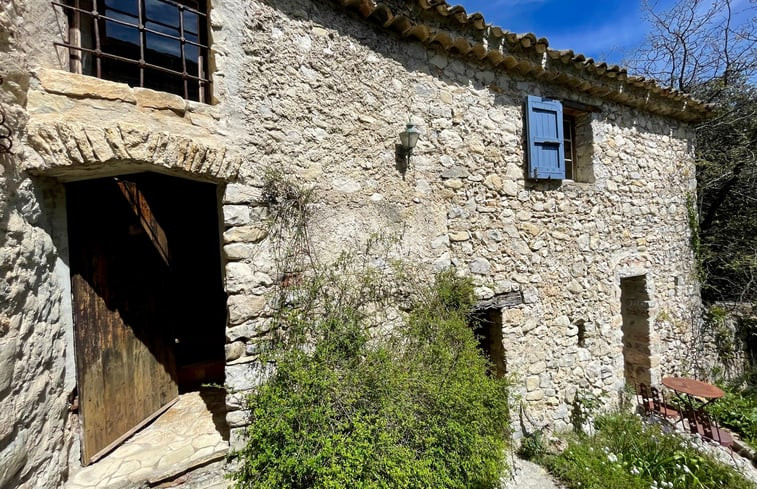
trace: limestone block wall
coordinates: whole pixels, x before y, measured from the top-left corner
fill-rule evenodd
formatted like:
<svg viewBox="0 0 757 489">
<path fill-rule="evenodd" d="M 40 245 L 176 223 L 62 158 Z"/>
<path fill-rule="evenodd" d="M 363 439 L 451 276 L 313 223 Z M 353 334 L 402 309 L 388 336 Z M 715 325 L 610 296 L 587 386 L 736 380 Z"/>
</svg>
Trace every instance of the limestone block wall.
<svg viewBox="0 0 757 489">
<path fill-rule="evenodd" d="M 53 42 L 61 40 L 55 13 L 49 3 L 15 0 L 0 4 L 0 73 L 6 82 L 0 86 L 0 103 L 7 113 L 14 143 L 11 155 L 0 154 L 0 487 L 59 488 L 80 466 L 78 417 L 68 411 L 76 385 L 64 181 L 136 171 L 152 170 L 221 184 L 235 177 L 240 161 L 238 149 L 244 140 L 236 121 L 238 108 L 223 102 L 233 98 L 220 75 L 216 80 L 216 105 L 192 104 L 174 96 L 66 73 L 67 56 L 53 48 Z M 219 54 L 214 61 L 217 70 L 235 80 L 233 64 L 224 57 L 235 52 L 235 40 L 227 40 L 229 48 L 223 48 L 235 7 L 226 1 L 228 22 L 212 26 Z M 219 8 L 216 20 L 224 18 Z"/>
<path fill-rule="evenodd" d="M 8 118 L 7 123 L 12 132 L 13 145 L 11 154 L 0 154 L 0 487 L 60 487 L 66 468 L 71 438 L 66 435 L 68 381 L 65 366 L 64 327 L 66 312 L 60 303 L 66 286 L 58 280 L 59 257 L 50 235 L 55 215 L 45 212 L 56 198 L 43 179 L 32 181 L 19 170 L 33 156 L 25 143 L 27 115 L 27 91 L 30 81 L 28 69 L 32 59 L 42 52 L 27 41 L 31 28 L 24 20 L 37 13 L 39 6 L 13 0 L 0 4 L 0 74 L 5 79 L 0 88 L 0 102 Z"/>
<path fill-rule="evenodd" d="M 0 158 L 0 486 L 55 487 L 79 466 L 77 426 L 66 405 L 75 383 L 63 181 L 147 169 L 216 183 L 225 190 L 221 204 L 225 284 L 227 293 L 226 384 L 238 393 L 227 398 L 234 442 L 240 442 L 245 419 L 239 398 L 259 381 L 263 370 L 257 361 L 259 340 L 271 332 L 269 298 L 281 280 L 262 187 L 264 172 L 276 168 L 315 191 L 310 231 L 317 258 L 326 261 L 377 233 L 399 238 L 398 256 L 433 271 L 452 266 L 475 279 L 481 300 L 516 291 L 523 303 L 500 310 L 507 369 L 532 420 L 565 429 L 576 390 L 591 392 L 613 402 L 624 383 L 620 279 L 645 275 L 652 381 L 669 372 L 693 373 L 699 298 L 689 244 L 686 199 L 695 192 L 690 127 L 683 123 L 463 60 L 379 30 L 324 0 L 211 0 L 213 105 L 186 103 L 178 97 L 65 73 L 65 61 L 50 48 L 58 37 L 53 11 L 46 3 L 12 0 L 0 6 L 0 69 L 7 82 L 0 87 L 0 102 L 8 110 L 15 135 L 14 153 Z M 581 119 L 581 134 L 591 137 L 579 146 L 579 182 L 532 182 L 525 179 L 523 102 L 528 94 L 569 99 L 599 108 Z M 395 145 L 409 117 L 424 133 L 406 172 L 400 169 Z"/>
<path fill-rule="evenodd" d="M 331 2 L 284 0 L 272 3 L 252 2 L 245 9 L 244 67 L 242 89 L 246 129 L 251 141 L 237 184 L 228 188 L 225 205 L 227 274 L 229 280 L 230 340 L 234 341 L 234 387 L 245 390 L 255 378 L 255 339 L 271 328 L 266 316 L 266 285 L 277 280 L 265 230 L 265 214 L 259 191 L 264 168 L 279 168 L 317 189 L 310 236 L 322 261 L 377 231 L 400 237 L 403 258 L 438 270 L 450 266 L 475 278 L 481 299 L 520 290 L 524 304 L 502 311 L 507 366 L 532 418 L 565 429 L 576 390 L 591 392 L 613 402 L 624 385 L 620 278 L 644 275 L 649 295 L 650 373 L 654 382 L 670 370 L 693 371 L 694 320 L 700 303 L 689 244 L 686 199 L 696 191 L 690 128 L 685 124 L 478 65 L 397 38 L 338 11 Z M 587 158 L 591 183 L 525 181 L 523 102 L 528 94 L 570 99 L 600 108 L 588 116 L 592 143 L 581 147 L 579 157 Z M 423 134 L 406 174 L 397 170 L 395 145 L 408 117 L 421 126 Z M 242 416 L 231 413 L 229 419 L 242 424 Z M 658 316 L 676 323 L 674 331 Z"/>
</svg>

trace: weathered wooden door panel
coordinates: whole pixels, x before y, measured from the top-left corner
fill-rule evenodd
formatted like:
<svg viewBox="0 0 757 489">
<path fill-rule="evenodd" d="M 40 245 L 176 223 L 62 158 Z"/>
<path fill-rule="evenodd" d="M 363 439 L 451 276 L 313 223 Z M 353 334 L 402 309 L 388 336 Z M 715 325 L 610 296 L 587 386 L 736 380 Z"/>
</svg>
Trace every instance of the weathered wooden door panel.
<svg viewBox="0 0 757 489">
<path fill-rule="evenodd" d="M 68 184 L 67 188 L 72 286 L 74 309 L 76 358 L 83 433 L 83 462 L 90 463 L 109 450 L 123 438 L 178 397 L 172 339 L 172 327 L 170 311 L 170 267 L 166 236 L 150 212 L 148 226 L 133 209 L 135 200 L 149 211 L 149 204 L 132 184 L 127 195 L 123 192 L 124 186 L 113 178 Z"/>
</svg>

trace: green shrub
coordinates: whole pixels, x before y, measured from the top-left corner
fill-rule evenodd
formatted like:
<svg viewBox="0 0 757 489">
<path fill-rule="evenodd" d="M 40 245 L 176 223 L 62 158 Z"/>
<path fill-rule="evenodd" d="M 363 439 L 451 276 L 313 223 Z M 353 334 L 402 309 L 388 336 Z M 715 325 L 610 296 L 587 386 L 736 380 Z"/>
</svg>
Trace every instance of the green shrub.
<svg viewBox="0 0 757 489">
<path fill-rule="evenodd" d="M 457 278 L 450 271 L 438 275 L 433 286 L 411 292 L 414 298 L 405 321 L 390 328 L 374 327 L 377 313 L 400 290 L 407 297 L 407 285 L 398 286 L 384 273 L 345 257 L 334 266 L 314 272 L 307 285 L 287 294 L 293 301 L 281 317 L 282 341 L 273 344 L 267 360 L 276 363 L 275 373 L 247 399 L 251 422 L 246 446 L 237 454 L 241 465 L 233 476 L 238 488 L 495 488 L 505 469 L 505 457 L 509 436 L 506 382 L 486 375 L 487 363 L 477 348 L 477 341 L 466 321 L 473 302 L 473 288 L 469 280 Z"/>
<path fill-rule="evenodd" d="M 523 437 L 518 451 L 518 455 L 527 460 L 534 460 L 546 454 L 546 448 L 544 440 L 544 435 L 542 430 L 537 430 Z"/>
<path fill-rule="evenodd" d="M 571 436 L 567 450 L 558 455 L 549 455 L 542 458 L 543 463 L 570 488 L 593 489 L 704 489 L 727 488 L 731 489 L 752 488 L 752 484 L 731 468 L 718 462 L 701 452 L 687 440 L 675 433 L 665 433 L 659 425 L 644 424 L 638 416 L 624 413 L 599 416 L 596 420 L 596 433 L 591 436 Z"/>
<path fill-rule="evenodd" d="M 707 406 L 707 410 L 713 418 L 715 418 L 719 424 L 740 434 L 750 445 L 757 446 L 757 394 L 753 393 L 742 393 L 726 390 L 725 395 L 721 398 Z"/>
</svg>

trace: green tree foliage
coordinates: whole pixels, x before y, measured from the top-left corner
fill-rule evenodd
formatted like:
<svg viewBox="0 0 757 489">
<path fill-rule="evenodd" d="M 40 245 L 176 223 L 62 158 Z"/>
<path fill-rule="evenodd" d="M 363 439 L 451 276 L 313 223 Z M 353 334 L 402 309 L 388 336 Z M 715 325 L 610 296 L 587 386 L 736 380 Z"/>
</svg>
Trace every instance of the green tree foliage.
<svg viewBox="0 0 757 489">
<path fill-rule="evenodd" d="M 635 72 L 654 79 L 663 85 L 691 94 L 699 100 L 713 104 L 715 108 L 711 118 L 697 126 L 697 166 L 699 223 L 691 228 L 701 234 L 695 238 L 703 283 L 703 293 L 706 300 L 730 300 L 753 301 L 757 298 L 757 154 L 757 91 L 755 84 L 757 73 L 757 4 L 727 0 L 679 0 L 666 10 L 659 8 L 659 1 L 643 0 L 642 7 L 652 28 L 646 41 L 628 63 Z"/>
<path fill-rule="evenodd" d="M 701 263 L 705 281 L 703 291 L 706 299 L 752 301 L 757 300 L 757 88 L 744 79 L 723 87 L 723 80 L 713 80 L 697 87 L 694 93 L 701 98 L 712 100 L 717 103 L 715 116 L 697 127 L 697 176 L 699 192 Z"/>
<path fill-rule="evenodd" d="M 271 347 L 267 357 L 276 369 L 248 400 L 250 423 L 247 444 L 238 454 L 240 465 L 234 476 L 238 488 L 495 488 L 505 468 L 505 452 L 510 437 L 506 381 L 486 376 L 487 362 L 476 347 L 478 343 L 468 325 L 468 314 L 473 305 L 473 289 L 469 280 L 456 277 L 452 272 L 441 273 L 426 289 L 408 291 L 402 275 L 377 268 L 370 262 L 345 256 L 334 265 L 313 271 L 300 287 L 286 291 L 289 302 L 279 318 L 281 339 Z M 405 318 L 389 327 L 375 320 L 378 312 L 399 298 L 407 311 Z"/>
</svg>

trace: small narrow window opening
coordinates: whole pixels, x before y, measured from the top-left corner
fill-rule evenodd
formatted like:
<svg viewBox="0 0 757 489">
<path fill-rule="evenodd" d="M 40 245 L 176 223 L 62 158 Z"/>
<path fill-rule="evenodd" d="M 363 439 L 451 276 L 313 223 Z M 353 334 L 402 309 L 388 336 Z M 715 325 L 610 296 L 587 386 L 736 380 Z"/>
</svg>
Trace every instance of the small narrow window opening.
<svg viewBox="0 0 757 489">
<path fill-rule="evenodd" d="M 72 72 L 176 94 L 186 99 L 202 102 L 210 100 L 210 81 L 208 73 L 208 18 L 205 0 L 69 0 L 65 2 L 53 1 L 53 5 L 66 13 L 69 28 L 67 39 L 54 45 L 68 48 L 70 59 L 70 68 Z"/>
<path fill-rule="evenodd" d="M 574 323 L 577 328 L 577 346 L 583 348 L 585 347 L 586 329 L 585 320 L 578 320 Z"/>
<path fill-rule="evenodd" d="M 478 310 L 473 317 L 471 326 L 479 342 L 479 347 L 481 350 L 490 361 L 490 367 L 489 374 L 497 378 L 505 376 L 507 372 L 505 350 L 503 342 L 502 325 L 502 311 L 498 308 L 487 308 Z"/>
<path fill-rule="evenodd" d="M 649 294 L 647 290 L 647 281 L 645 275 L 621 278 L 620 284 L 621 294 L 621 307 L 623 342 L 623 351 L 625 376 L 628 383 L 635 384 L 642 383 L 651 384 L 652 358 L 650 340 L 651 325 L 650 321 Z"/>
</svg>

